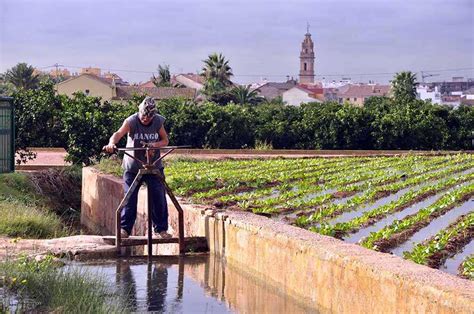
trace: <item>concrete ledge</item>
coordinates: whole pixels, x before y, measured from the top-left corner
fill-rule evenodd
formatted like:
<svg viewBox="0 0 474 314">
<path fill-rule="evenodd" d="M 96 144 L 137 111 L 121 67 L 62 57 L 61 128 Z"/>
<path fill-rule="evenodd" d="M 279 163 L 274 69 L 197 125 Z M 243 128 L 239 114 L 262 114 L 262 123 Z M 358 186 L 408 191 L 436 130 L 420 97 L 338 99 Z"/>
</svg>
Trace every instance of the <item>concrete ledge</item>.
<svg viewBox="0 0 474 314">
<path fill-rule="evenodd" d="M 474 283 L 439 271 L 404 260 L 398 257 L 365 249 L 356 245 L 343 242 L 333 238 L 327 237 L 246 212 L 216 212 L 205 207 L 186 204 L 181 200 L 185 215 L 185 228 L 186 236 L 206 236 L 211 252 L 224 258 L 232 265 L 280 288 L 288 294 L 302 299 L 316 308 L 323 308 L 335 312 L 347 312 L 354 313 L 363 312 L 384 313 L 417 312 L 444 313 L 471 313 L 474 308 Z M 91 168 L 83 168 L 83 189 L 82 220 L 89 228 L 98 229 L 107 234 L 113 234 L 114 227 L 114 211 L 121 198 L 121 180 L 107 175 L 102 175 Z M 139 196 L 139 216 L 137 220 L 135 234 L 144 233 L 144 216 L 143 195 Z M 176 212 L 169 201 L 170 225 L 176 231 Z M 160 246 L 154 252 L 169 254 L 175 247 Z"/>
</svg>

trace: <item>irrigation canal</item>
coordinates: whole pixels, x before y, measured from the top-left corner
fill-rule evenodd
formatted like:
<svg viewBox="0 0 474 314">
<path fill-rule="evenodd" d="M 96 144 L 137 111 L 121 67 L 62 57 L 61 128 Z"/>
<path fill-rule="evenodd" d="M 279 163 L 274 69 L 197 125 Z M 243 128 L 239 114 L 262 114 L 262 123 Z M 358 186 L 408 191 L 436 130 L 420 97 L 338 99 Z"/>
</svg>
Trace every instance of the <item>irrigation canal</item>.
<svg viewBox="0 0 474 314">
<path fill-rule="evenodd" d="M 141 258 L 93 261 L 87 262 L 73 262 L 65 267 L 72 272 L 77 269 L 93 276 L 101 276 L 110 287 L 112 293 L 117 293 L 127 300 L 126 303 L 130 312 L 188 313 L 269 313 L 273 312 L 290 313 L 298 313 L 318 312 L 318 310 L 309 307 L 301 301 L 286 295 L 275 287 L 260 281 L 240 270 L 232 267 L 213 255 L 204 255 L 180 257 L 157 257 L 151 262 Z"/>
</svg>

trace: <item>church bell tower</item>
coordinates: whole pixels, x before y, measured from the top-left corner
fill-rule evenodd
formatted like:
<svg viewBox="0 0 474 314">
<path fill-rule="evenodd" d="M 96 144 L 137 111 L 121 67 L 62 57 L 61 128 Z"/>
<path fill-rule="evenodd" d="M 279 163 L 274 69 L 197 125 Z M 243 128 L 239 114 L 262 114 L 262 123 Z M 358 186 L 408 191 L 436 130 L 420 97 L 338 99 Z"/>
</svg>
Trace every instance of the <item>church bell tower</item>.
<svg viewBox="0 0 474 314">
<path fill-rule="evenodd" d="M 307 26 L 307 32 L 303 41 L 301 50 L 300 55 L 300 66 L 299 79 L 300 83 L 305 84 L 314 84 L 314 62 L 315 58 L 314 49 L 314 45 L 309 32 L 309 23 Z"/>
</svg>

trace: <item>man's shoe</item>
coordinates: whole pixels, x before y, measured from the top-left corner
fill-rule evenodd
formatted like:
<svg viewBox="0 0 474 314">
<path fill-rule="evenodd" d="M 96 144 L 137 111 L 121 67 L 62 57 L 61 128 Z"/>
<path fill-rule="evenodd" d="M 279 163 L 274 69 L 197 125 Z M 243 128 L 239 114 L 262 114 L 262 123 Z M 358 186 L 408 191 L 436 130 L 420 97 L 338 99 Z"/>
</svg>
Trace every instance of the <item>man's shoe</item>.
<svg viewBox="0 0 474 314">
<path fill-rule="evenodd" d="M 167 239 L 172 238 L 172 235 L 166 232 L 166 231 L 163 231 L 159 232 L 154 232 L 154 236 L 157 238 L 162 239 Z"/>
<path fill-rule="evenodd" d="M 129 236 L 128 232 L 126 231 L 127 230 L 121 229 L 120 234 L 121 234 L 121 238 L 128 238 Z"/>
</svg>

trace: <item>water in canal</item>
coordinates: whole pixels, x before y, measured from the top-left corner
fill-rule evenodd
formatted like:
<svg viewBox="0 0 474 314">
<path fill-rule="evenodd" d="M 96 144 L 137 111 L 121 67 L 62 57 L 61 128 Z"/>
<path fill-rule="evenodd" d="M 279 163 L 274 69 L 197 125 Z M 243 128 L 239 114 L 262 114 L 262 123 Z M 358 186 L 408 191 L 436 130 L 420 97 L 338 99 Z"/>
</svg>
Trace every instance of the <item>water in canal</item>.
<svg viewBox="0 0 474 314">
<path fill-rule="evenodd" d="M 310 307 L 301 300 L 284 295 L 283 291 L 257 279 L 211 255 L 183 257 L 159 257 L 148 263 L 146 259 L 128 259 L 86 262 L 75 262 L 65 267 L 79 268 L 83 271 L 100 276 L 117 292 L 127 299 L 128 310 L 132 312 L 187 313 L 314 313 L 319 311 Z"/>
</svg>

